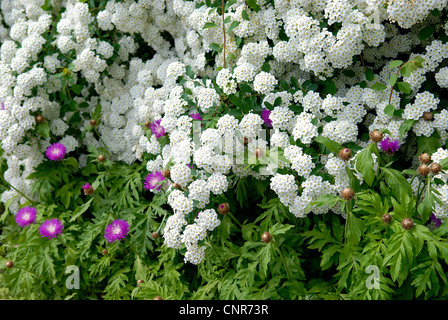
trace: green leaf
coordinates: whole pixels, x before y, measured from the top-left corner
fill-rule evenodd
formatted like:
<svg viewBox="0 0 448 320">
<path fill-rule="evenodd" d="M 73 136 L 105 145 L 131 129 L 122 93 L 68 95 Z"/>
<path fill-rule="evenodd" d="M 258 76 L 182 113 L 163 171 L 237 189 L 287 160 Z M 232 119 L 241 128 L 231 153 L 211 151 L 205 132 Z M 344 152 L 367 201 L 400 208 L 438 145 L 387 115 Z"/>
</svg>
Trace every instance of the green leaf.
<svg viewBox="0 0 448 320">
<path fill-rule="evenodd" d="M 246 10 L 242 10 L 242 18 L 245 20 L 250 21 L 249 15 L 248 14 Z"/>
<path fill-rule="evenodd" d="M 74 211 L 72 216 L 69 222 L 73 222 L 74 221 L 86 211 L 90 206 L 90 205 L 94 198 L 91 198 L 91 199 L 82 205 L 77 207 Z"/>
<path fill-rule="evenodd" d="M 384 90 L 388 87 L 387 86 L 381 83 L 377 82 L 370 87 L 372 90 L 379 91 Z"/>
<path fill-rule="evenodd" d="M 323 136 L 317 136 L 319 137 L 315 137 L 314 140 L 315 141 L 322 144 L 333 153 L 338 154 L 342 147 L 339 143 L 328 138 Z"/>
<path fill-rule="evenodd" d="M 384 113 L 387 115 L 392 117 L 393 116 L 395 111 L 395 107 L 391 104 L 387 105 L 384 109 Z"/>
<path fill-rule="evenodd" d="M 436 25 L 428 25 L 421 29 L 418 35 L 418 36 L 420 40 L 424 40 L 432 36 L 435 30 Z"/>
<path fill-rule="evenodd" d="M 409 83 L 405 82 L 397 82 L 399 90 L 405 93 L 406 94 L 410 94 L 411 92 L 411 88 Z"/>
<path fill-rule="evenodd" d="M 80 94 L 82 89 L 83 89 L 83 86 L 78 84 L 74 85 L 73 85 L 70 87 L 74 93 L 78 95 Z"/>
<path fill-rule="evenodd" d="M 407 132 L 412 129 L 413 126 L 417 121 L 413 119 L 407 119 L 400 125 L 399 132 L 402 136 L 403 135 Z"/>
<path fill-rule="evenodd" d="M 372 155 L 371 144 L 367 147 L 362 150 L 356 157 L 356 167 L 357 171 L 361 173 L 363 176 L 364 181 L 370 186 L 371 186 L 375 178 L 375 172 L 373 168 L 374 163 Z"/>
<path fill-rule="evenodd" d="M 221 46 L 216 43 L 211 43 L 209 46 L 213 51 L 220 52 L 222 51 Z"/>
<path fill-rule="evenodd" d="M 380 168 L 385 174 L 385 180 L 388 185 L 391 189 L 393 195 L 395 195 L 397 200 L 401 199 L 405 196 L 412 198 L 413 192 L 412 188 L 408 181 L 404 177 L 401 172 L 395 169 L 390 168 L 380 167 Z"/>
<path fill-rule="evenodd" d="M 230 32 L 234 29 L 239 26 L 240 22 L 241 21 L 233 21 L 229 27 L 228 30 L 228 32 Z"/>
<path fill-rule="evenodd" d="M 389 84 L 393 87 L 397 81 L 398 77 L 397 74 L 392 74 L 388 81 Z"/>
<path fill-rule="evenodd" d="M 323 194 L 316 200 L 308 204 L 306 208 L 305 207 L 305 212 L 307 212 L 313 208 L 314 207 L 319 207 L 328 205 L 330 208 L 337 204 L 337 203 L 341 201 L 341 198 L 337 196 L 330 194 Z"/>
<path fill-rule="evenodd" d="M 213 22 L 206 22 L 203 27 L 203 31 L 205 29 L 216 27 L 218 26 Z"/>
<path fill-rule="evenodd" d="M 260 10 L 260 6 L 257 4 L 257 0 L 246 0 L 246 4 L 256 12 L 258 12 Z"/>
<path fill-rule="evenodd" d="M 266 72 L 269 73 L 271 68 L 269 62 L 266 61 L 262 66 L 261 70 Z"/>
<path fill-rule="evenodd" d="M 44 138 L 48 138 L 50 135 L 50 128 L 48 123 L 47 122 L 44 122 L 37 124 L 36 129 L 39 134 Z"/>
<path fill-rule="evenodd" d="M 369 82 L 374 80 L 374 73 L 372 69 L 368 68 L 365 71 L 366 80 L 369 81 Z"/>
<path fill-rule="evenodd" d="M 428 137 L 422 135 L 417 137 L 417 154 L 426 153 L 433 154 L 439 147 L 440 149 L 441 145 L 440 140 L 432 135 Z"/>
<path fill-rule="evenodd" d="M 389 67 L 390 68 L 392 69 L 393 68 L 401 66 L 403 63 L 403 61 L 401 60 L 394 60 L 390 62 Z"/>
</svg>

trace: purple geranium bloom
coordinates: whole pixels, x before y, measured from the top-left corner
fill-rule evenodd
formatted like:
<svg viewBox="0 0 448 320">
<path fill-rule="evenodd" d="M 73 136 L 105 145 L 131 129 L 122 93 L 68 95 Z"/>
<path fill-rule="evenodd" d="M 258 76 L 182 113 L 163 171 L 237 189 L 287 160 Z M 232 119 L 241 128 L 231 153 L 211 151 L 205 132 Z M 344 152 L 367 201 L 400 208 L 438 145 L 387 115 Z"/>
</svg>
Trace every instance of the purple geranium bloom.
<svg viewBox="0 0 448 320">
<path fill-rule="evenodd" d="M 442 220 L 438 218 L 432 213 L 430 218 L 436 228 L 440 227 L 442 223 Z"/>
<path fill-rule="evenodd" d="M 144 186 L 145 189 L 148 190 L 156 189 L 157 191 L 161 189 L 162 185 L 163 184 L 159 184 L 159 182 L 165 180 L 161 171 L 155 171 L 155 172 L 148 174 L 145 179 Z"/>
<path fill-rule="evenodd" d="M 263 109 L 261 115 L 264 122 L 266 126 L 267 127 L 271 127 L 272 125 L 272 120 L 270 120 L 269 116 L 271 112 L 269 109 Z"/>
<path fill-rule="evenodd" d="M 46 153 L 47 158 L 53 161 L 55 161 L 62 160 L 64 157 L 66 153 L 66 149 L 64 145 L 61 143 L 54 143 L 47 148 Z"/>
<path fill-rule="evenodd" d="M 386 139 L 382 140 L 379 144 L 379 146 L 385 153 L 390 155 L 396 152 L 400 148 L 400 144 L 398 140 L 391 140 L 388 136 Z"/>
<path fill-rule="evenodd" d="M 123 220 L 117 219 L 107 226 L 105 232 L 105 237 L 108 242 L 112 242 L 126 238 L 127 235 L 129 231 L 129 225 L 127 221 Z"/>
<path fill-rule="evenodd" d="M 203 119 L 199 113 L 198 112 L 194 112 L 189 115 L 195 120 L 197 120 L 202 121 Z"/>
<path fill-rule="evenodd" d="M 156 137 L 157 138 L 162 137 L 166 132 L 164 127 L 160 125 L 161 121 L 161 119 L 157 120 L 149 126 L 152 132 Z"/>
<path fill-rule="evenodd" d="M 27 206 L 28 207 L 24 207 L 19 210 L 18 211 L 15 217 L 16 222 L 17 222 L 20 227 L 24 227 L 28 225 L 29 224 L 34 223 L 36 218 L 37 212 L 36 208 Z"/>
<path fill-rule="evenodd" d="M 46 237 L 50 239 L 55 238 L 62 232 L 63 227 L 64 227 L 59 219 L 54 218 L 54 219 L 47 220 L 39 227 L 39 231 L 42 236 L 42 237 Z"/>
</svg>

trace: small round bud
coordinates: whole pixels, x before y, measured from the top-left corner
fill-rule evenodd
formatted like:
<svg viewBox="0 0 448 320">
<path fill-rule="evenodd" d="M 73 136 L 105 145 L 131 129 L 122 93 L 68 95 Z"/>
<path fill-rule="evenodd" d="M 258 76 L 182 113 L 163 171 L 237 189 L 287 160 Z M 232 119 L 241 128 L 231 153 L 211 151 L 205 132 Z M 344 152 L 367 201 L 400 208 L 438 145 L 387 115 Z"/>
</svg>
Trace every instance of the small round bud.
<svg viewBox="0 0 448 320">
<path fill-rule="evenodd" d="M 105 156 L 103 155 L 99 155 L 97 158 L 98 161 L 102 163 L 105 159 Z"/>
<path fill-rule="evenodd" d="M 414 223 L 412 219 L 410 218 L 404 218 L 401 223 L 402 227 L 407 230 L 411 229 L 414 225 Z"/>
<path fill-rule="evenodd" d="M 218 212 L 223 215 L 226 215 L 230 210 L 229 204 L 227 203 L 223 203 L 218 206 Z"/>
<path fill-rule="evenodd" d="M 441 165 L 438 163 L 435 162 L 433 163 L 429 166 L 430 171 L 435 175 L 437 175 L 442 169 Z"/>
<path fill-rule="evenodd" d="M 423 114 L 423 118 L 425 121 L 429 121 L 433 120 L 433 113 L 431 112 L 424 112 Z"/>
<path fill-rule="evenodd" d="M 423 176 L 427 176 L 430 172 L 430 168 L 425 164 L 423 164 L 419 166 L 418 170 L 419 174 Z"/>
<path fill-rule="evenodd" d="M 339 151 L 338 156 L 339 158 L 345 161 L 347 161 L 352 157 L 352 153 L 350 149 L 348 148 L 344 148 Z"/>
<path fill-rule="evenodd" d="M 45 118 L 41 115 L 40 114 L 36 115 L 35 119 L 37 123 L 41 123 L 44 122 Z"/>
<path fill-rule="evenodd" d="M 172 187 L 177 189 L 180 190 L 183 188 L 179 185 L 180 184 L 174 183 L 173 182 Z"/>
<path fill-rule="evenodd" d="M 92 119 L 90 120 L 90 124 L 92 127 L 97 125 L 98 124 L 97 121 L 98 120 Z"/>
<path fill-rule="evenodd" d="M 93 187 L 89 185 L 89 187 L 87 188 L 83 188 L 84 194 L 87 195 L 92 195 L 94 193 L 94 189 Z"/>
<path fill-rule="evenodd" d="M 155 239 L 159 238 L 159 234 L 156 232 L 152 232 L 151 236 L 154 240 Z"/>
<path fill-rule="evenodd" d="M 102 255 L 107 255 L 108 254 L 108 250 L 107 249 L 103 249 L 102 251 Z"/>
<path fill-rule="evenodd" d="M 355 193 L 353 189 L 348 187 L 342 190 L 340 194 L 341 198 L 345 200 L 349 200 L 353 198 Z"/>
<path fill-rule="evenodd" d="M 271 242 L 272 239 L 272 235 L 268 232 L 264 232 L 261 236 L 261 240 L 265 243 L 267 243 Z"/>
<path fill-rule="evenodd" d="M 157 296 L 152 299 L 154 300 L 163 300 L 163 298 L 159 296 Z"/>
<path fill-rule="evenodd" d="M 149 129 L 151 125 L 151 123 L 147 121 L 146 123 L 145 121 L 145 128 Z"/>
<path fill-rule="evenodd" d="M 431 163 L 431 156 L 427 153 L 423 153 L 419 155 L 419 160 L 421 163 L 428 164 L 430 161 Z"/>
<path fill-rule="evenodd" d="M 144 280 L 142 279 L 138 279 L 137 282 L 137 286 L 139 286 L 139 285 L 144 283 Z"/>
<path fill-rule="evenodd" d="M 391 215 L 386 213 L 386 215 L 385 213 L 382 217 L 382 219 L 385 223 L 389 223 L 392 219 L 392 216 Z"/>
<path fill-rule="evenodd" d="M 252 139 L 249 137 L 243 137 L 243 142 L 244 146 L 246 146 L 250 143 Z"/>
<path fill-rule="evenodd" d="M 10 260 L 5 263 L 7 264 L 5 264 L 8 269 L 12 268 L 14 266 L 14 262 Z"/>
<path fill-rule="evenodd" d="M 375 142 L 379 142 L 383 140 L 383 133 L 380 131 L 376 130 L 371 132 L 370 132 L 369 136 L 371 140 Z"/>
<path fill-rule="evenodd" d="M 255 157 L 258 158 L 262 157 L 265 154 L 263 149 L 259 148 L 256 148 L 254 152 Z"/>
<path fill-rule="evenodd" d="M 162 172 L 162 174 L 165 179 L 169 179 L 170 177 L 170 170 L 168 169 L 164 169 Z"/>
</svg>

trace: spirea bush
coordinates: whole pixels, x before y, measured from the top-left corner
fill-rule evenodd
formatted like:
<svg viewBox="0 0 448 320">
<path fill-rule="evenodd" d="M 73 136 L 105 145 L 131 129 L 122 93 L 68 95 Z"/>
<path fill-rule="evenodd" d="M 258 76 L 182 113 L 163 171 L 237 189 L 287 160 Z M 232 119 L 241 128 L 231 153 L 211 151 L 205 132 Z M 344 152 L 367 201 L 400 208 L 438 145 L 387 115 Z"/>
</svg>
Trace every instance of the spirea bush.
<svg viewBox="0 0 448 320">
<path fill-rule="evenodd" d="M 446 0 L 297 0 L 293 1 L 275 0 L 2 0 L 0 23 L 0 78 L 1 198 L 0 297 L 8 299 L 431 299 L 448 297 L 447 265 L 448 167 L 448 25 Z"/>
</svg>

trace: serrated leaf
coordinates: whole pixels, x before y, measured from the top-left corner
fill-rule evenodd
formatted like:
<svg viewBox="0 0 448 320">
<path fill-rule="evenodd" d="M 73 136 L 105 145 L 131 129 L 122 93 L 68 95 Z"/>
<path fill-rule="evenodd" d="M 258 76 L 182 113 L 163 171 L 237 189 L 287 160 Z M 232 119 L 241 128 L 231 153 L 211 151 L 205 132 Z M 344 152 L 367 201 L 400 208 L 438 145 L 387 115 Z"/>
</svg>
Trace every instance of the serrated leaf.
<svg viewBox="0 0 448 320">
<path fill-rule="evenodd" d="M 416 121 L 417 120 L 411 119 L 407 119 L 400 125 L 399 132 L 402 136 L 403 135 L 410 130 L 411 130 Z"/>
<path fill-rule="evenodd" d="M 392 117 L 393 116 L 395 111 L 395 107 L 391 104 L 387 105 L 384 109 L 384 113 L 387 115 Z"/>
<path fill-rule="evenodd" d="M 339 143 L 328 138 L 323 136 L 317 136 L 319 137 L 315 137 L 314 140 L 315 141 L 322 144 L 333 153 L 338 154 L 342 147 Z"/>
<path fill-rule="evenodd" d="M 73 213 L 72 217 L 69 222 L 73 222 L 74 221 L 86 211 L 90 206 L 90 205 L 94 198 L 91 198 L 91 199 L 82 205 L 77 207 Z"/>
</svg>

